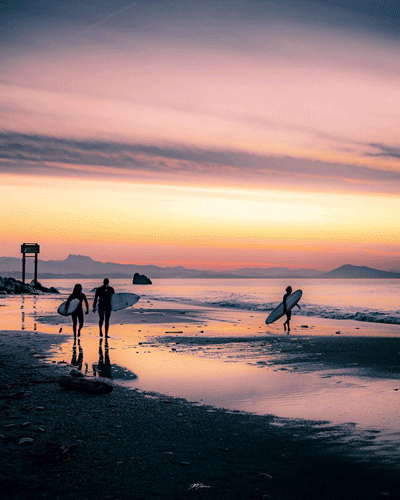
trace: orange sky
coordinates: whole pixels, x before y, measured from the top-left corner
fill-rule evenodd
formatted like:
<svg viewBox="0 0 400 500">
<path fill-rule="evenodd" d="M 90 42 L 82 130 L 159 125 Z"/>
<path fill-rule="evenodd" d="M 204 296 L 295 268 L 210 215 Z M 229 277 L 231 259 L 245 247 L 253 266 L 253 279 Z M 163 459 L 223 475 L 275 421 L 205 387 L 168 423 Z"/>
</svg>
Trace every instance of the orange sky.
<svg viewBox="0 0 400 500">
<path fill-rule="evenodd" d="M 2 255 L 18 256 L 22 241 L 40 242 L 42 259 L 63 259 L 70 253 L 84 254 L 101 261 L 222 269 L 255 266 L 311 267 L 326 270 L 347 263 L 400 270 L 399 234 L 400 230 L 400 150 L 398 139 L 400 103 L 398 25 L 381 14 L 350 9 L 326 1 L 301 3 L 306 12 L 293 2 L 246 2 L 246 7 L 230 1 L 199 4 L 177 1 L 167 5 L 156 2 L 99 2 L 96 10 L 84 1 L 76 13 L 70 2 L 32 4 L 23 16 L 18 8 L 4 12 L 10 35 L 1 50 L 0 79 L 0 138 Z"/>
</svg>

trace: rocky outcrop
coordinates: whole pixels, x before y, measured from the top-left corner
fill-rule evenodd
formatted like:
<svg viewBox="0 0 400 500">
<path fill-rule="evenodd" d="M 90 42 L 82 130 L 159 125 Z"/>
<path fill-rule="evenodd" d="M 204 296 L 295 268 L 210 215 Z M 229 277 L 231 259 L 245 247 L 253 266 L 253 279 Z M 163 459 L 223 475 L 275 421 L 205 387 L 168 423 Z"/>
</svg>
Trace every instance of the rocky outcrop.
<svg viewBox="0 0 400 500">
<path fill-rule="evenodd" d="M 0 294 L 4 295 L 7 294 L 29 294 L 48 293 L 57 294 L 61 293 L 54 287 L 46 288 L 38 281 L 35 286 L 33 279 L 29 284 L 25 284 L 13 278 L 4 277 L 4 278 L 0 276 Z"/>
<path fill-rule="evenodd" d="M 38 281 L 37 280 L 36 286 L 36 290 L 40 291 L 44 293 L 53 293 L 57 294 L 61 293 L 54 287 L 50 287 L 50 288 L 45 287 Z M 34 287 L 34 281 L 32 280 L 29 286 Z"/>
<path fill-rule="evenodd" d="M 133 277 L 133 284 L 146 285 L 151 285 L 152 283 L 152 282 L 147 276 L 139 274 L 140 273 L 135 273 Z"/>
</svg>

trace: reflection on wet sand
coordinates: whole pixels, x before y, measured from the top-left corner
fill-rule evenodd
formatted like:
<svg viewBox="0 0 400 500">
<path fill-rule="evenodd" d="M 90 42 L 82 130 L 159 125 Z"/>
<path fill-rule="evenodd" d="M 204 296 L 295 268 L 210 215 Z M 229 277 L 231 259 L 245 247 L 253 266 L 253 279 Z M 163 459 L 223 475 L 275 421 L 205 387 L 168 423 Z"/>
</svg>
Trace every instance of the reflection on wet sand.
<svg viewBox="0 0 400 500">
<path fill-rule="evenodd" d="M 71 365 L 75 367 L 79 370 L 83 369 L 82 368 L 83 362 L 83 347 L 82 349 L 80 338 L 75 336 L 74 339 L 73 343 L 72 354 Z M 78 351 L 78 356 L 77 354 Z"/>
<path fill-rule="evenodd" d="M 103 354 L 103 347 L 102 345 L 103 341 L 103 337 L 99 339 L 99 359 L 97 364 L 92 364 L 93 374 L 94 376 L 98 376 L 111 379 L 112 378 L 110 358 L 109 357 L 109 350 L 108 337 L 106 337 L 104 343 L 104 357 Z"/>
<path fill-rule="evenodd" d="M 20 305 L 21 313 L 21 329 L 23 332 L 26 328 L 25 323 L 26 319 L 25 308 L 25 296 L 21 294 L 21 307 Z M 37 313 L 36 296 L 32 296 L 33 319 L 34 323 L 33 324 L 33 331 L 37 331 L 37 318 L 38 314 Z"/>
</svg>

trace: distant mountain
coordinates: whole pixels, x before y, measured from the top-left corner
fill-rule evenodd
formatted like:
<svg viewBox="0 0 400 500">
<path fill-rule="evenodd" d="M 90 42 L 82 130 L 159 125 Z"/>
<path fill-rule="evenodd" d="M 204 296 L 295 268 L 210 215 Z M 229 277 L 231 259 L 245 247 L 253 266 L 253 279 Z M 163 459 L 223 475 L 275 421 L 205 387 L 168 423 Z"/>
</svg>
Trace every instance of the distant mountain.
<svg viewBox="0 0 400 500">
<path fill-rule="evenodd" d="M 230 273 L 224 273 L 212 271 L 205 271 L 193 269 L 187 269 L 181 266 L 169 267 L 162 267 L 151 265 L 118 264 L 118 263 L 96 261 L 89 257 L 81 255 L 69 255 L 64 261 L 47 261 L 39 259 L 38 266 L 38 278 L 47 279 L 54 279 L 66 277 L 71 278 L 127 278 L 132 279 L 134 273 L 144 274 L 152 279 L 155 278 L 219 278 L 223 277 L 230 278 L 236 277 Z M 22 267 L 21 258 L 0 257 L 0 275 L 21 277 Z M 26 267 L 26 277 L 31 279 L 33 271 L 33 262 L 27 262 Z"/>
<path fill-rule="evenodd" d="M 270 267 L 266 268 L 245 268 L 239 269 L 235 271 L 231 271 L 231 274 L 238 278 L 317 278 L 322 277 L 325 273 L 312 269 L 298 269 L 294 270 L 284 267 Z"/>
<path fill-rule="evenodd" d="M 109 262 L 98 262 L 87 256 L 79 255 L 69 255 L 65 260 L 59 261 L 48 260 L 50 261 L 39 260 L 38 267 L 38 277 L 44 279 L 56 279 L 60 277 L 79 278 L 101 278 L 106 277 L 113 278 L 132 278 L 134 273 L 144 274 L 152 279 L 163 278 L 249 278 L 295 278 L 306 277 L 310 278 L 319 277 L 324 273 L 310 269 L 291 270 L 285 267 L 255 268 L 246 268 L 230 271 L 221 272 L 209 270 L 188 269 L 182 266 L 166 267 L 161 267 L 153 265 L 137 265 L 131 264 L 127 265 Z M 10 257 L 0 257 L 0 275 L 12 275 L 20 278 L 22 268 L 21 259 Z M 26 273 L 27 278 L 31 278 L 33 271 L 33 263 L 27 262 Z"/>
<path fill-rule="evenodd" d="M 327 278 L 355 279 L 400 279 L 400 274 L 393 272 L 389 272 L 363 266 L 344 265 L 327 273 L 322 277 Z"/>
<path fill-rule="evenodd" d="M 341 278 L 345 279 L 360 278 L 400 278 L 400 273 L 382 271 L 366 267 L 361 267 L 349 265 L 342 266 L 332 271 L 325 273 L 311 269 L 301 269 L 293 270 L 285 267 L 247 268 L 224 272 L 208 270 L 188 269 L 181 266 L 167 267 L 162 267 L 151 265 L 122 264 L 96 261 L 87 256 L 79 255 L 69 255 L 65 260 L 59 261 L 52 260 L 46 261 L 39 259 L 38 268 L 38 279 L 77 278 L 94 278 L 103 279 L 103 277 L 132 279 L 135 273 L 144 274 L 151 279 L 174 278 L 244 278 L 248 279 L 259 278 L 278 278 L 287 279 L 310 278 Z M 0 257 L 0 276 L 10 276 L 20 280 L 22 272 L 21 258 L 7 257 Z M 33 264 L 32 259 L 28 259 L 26 266 L 26 278 L 30 280 L 33 276 Z"/>
</svg>

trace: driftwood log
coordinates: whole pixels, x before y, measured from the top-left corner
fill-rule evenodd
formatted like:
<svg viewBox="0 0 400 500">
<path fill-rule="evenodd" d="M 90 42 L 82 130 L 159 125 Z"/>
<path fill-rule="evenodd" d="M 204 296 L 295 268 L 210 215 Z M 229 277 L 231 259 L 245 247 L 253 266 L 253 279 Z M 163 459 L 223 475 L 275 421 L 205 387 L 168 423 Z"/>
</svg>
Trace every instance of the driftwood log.
<svg viewBox="0 0 400 500">
<path fill-rule="evenodd" d="M 107 382 L 96 380 L 91 379 L 83 377 L 84 378 L 73 376 L 62 376 L 59 380 L 59 385 L 65 389 L 68 390 L 84 391 L 93 394 L 109 394 L 113 389 L 112 385 L 108 384 Z"/>
</svg>

